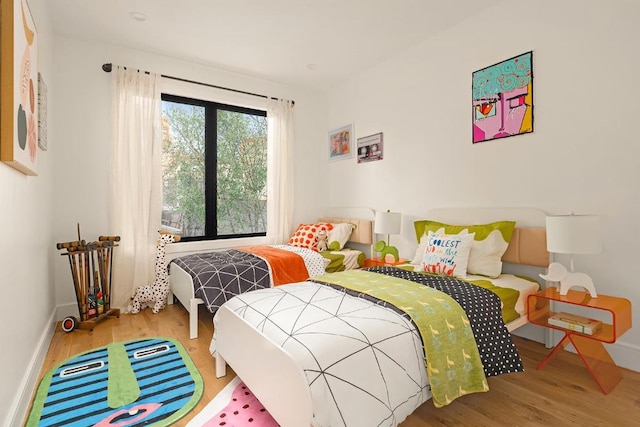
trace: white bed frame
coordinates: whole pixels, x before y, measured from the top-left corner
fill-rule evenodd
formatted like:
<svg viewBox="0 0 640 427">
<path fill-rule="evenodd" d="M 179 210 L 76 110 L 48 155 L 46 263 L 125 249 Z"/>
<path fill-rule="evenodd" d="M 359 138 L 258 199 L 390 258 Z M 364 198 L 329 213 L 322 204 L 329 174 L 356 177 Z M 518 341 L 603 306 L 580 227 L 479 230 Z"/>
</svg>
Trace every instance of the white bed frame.
<svg viewBox="0 0 640 427">
<path fill-rule="evenodd" d="M 199 305 L 204 303 L 203 299 L 195 297 L 195 291 L 193 281 L 190 274 L 176 264 L 172 264 L 170 270 L 169 278 L 170 288 L 170 292 L 168 297 L 170 302 L 173 300 L 173 295 L 182 304 L 189 314 L 189 331 L 190 339 L 194 339 L 198 337 L 198 309 Z"/>
<path fill-rule="evenodd" d="M 298 427 L 311 425 L 312 415 L 312 403 L 308 384 L 302 370 L 288 354 L 228 308 L 223 306 L 217 311 L 217 324 L 225 326 L 216 330 L 216 374 L 218 378 L 225 376 L 227 362 L 252 391 L 277 422 L 283 427 Z M 517 230 L 502 261 L 520 264 L 525 264 L 546 267 L 549 261 L 544 230 L 546 214 L 540 210 L 523 208 L 443 208 L 431 210 L 420 219 L 430 219 L 452 224 L 478 224 L 504 220 L 515 220 Z M 507 325 L 510 332 L 528 322 L 525 315 Z M 260 354 L 259 358 L 255 359 L 254 354 Z"/>
<path fill-rule="evenodd" d="M 170 291 L 168 297 L 169 303 L 173 302 L 173 295 L 189 313 L 189 331 L 190 339 L 194 339 L 198 337 L 198 315 L 199 305 L 204 304 L 203 299 L 195 297 L 195 290 L 192 276 L 186 271 L 174 263 L 171 265 L 169 277 Z M 372 221 L 368 219 L 342 218 L 335 217 L 323 217 L 318 219 L 318 222 L 343 223 L 346 222 L 355 224 L 356 226 L 350 238 L 349 242 L 358 245 L 367 245 L 370 247 L 372 243 Z"/>
</svg>

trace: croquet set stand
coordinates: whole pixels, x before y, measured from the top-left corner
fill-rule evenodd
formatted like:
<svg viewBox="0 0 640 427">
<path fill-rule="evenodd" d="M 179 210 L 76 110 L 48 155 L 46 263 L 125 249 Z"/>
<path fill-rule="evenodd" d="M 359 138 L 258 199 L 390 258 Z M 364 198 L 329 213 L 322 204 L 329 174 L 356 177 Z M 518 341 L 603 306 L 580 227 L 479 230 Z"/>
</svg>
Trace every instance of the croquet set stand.
<svg viewBox="0 0 640 427">
<path fill-rule="evenodd" d="M 62 331 L 70 332 L 77 328 L 92 330 L 98 322 L 109 317 L 119 317 L 121 310 L 111 308 L 110 301 L 112 290 L 113 249 L 118 246 L 120 236 L 99 236 L 98 241 L 88 243 L 83 240 L 69 242 L 57 243 L 56 247 L 60 250 L 66 250 L 60 255 L 68 257 L 73 281 L 80 318 L 73 316 L 66 316 L 62 322 Z"/>
</svg>

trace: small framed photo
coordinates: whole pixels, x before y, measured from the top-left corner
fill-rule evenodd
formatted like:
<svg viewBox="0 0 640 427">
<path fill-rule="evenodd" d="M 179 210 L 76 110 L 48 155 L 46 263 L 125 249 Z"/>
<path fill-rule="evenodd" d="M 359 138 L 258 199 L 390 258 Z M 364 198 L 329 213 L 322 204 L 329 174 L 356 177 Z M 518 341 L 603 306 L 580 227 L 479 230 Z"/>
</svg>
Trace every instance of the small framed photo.
<svg viewBox="0 0 640 427">
<path fill-rule="evenodd" d="M 360 138 L 357 139 L 357 150 L 358 154 L 357 159 L 357 163 L 364 163 L 383 159 L 383 132 Z"/>
<path fill-rule="evenodd" d="M 350 124 L 333 130 L 328 133 L 328 138 L 329 160 L 332 161 L 342 160 L 352 158 L 354 149 L 353 146 L 354 135 L 353 130 L 353 124 Z"/>
</svg>

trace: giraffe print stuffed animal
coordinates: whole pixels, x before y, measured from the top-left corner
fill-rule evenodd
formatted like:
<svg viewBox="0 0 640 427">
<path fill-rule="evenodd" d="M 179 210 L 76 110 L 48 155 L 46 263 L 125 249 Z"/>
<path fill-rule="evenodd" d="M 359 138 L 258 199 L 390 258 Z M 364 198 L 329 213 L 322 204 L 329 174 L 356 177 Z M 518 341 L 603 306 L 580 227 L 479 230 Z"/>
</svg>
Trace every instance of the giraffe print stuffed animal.
<svg viewBox="0 0 640 427">
<path fill-rule="evenodd" d="M 169 292 L 168 271 L 165 261 L 165 246 L 170 243 L 178 242 L 181 236 L 161 231 L 157 244 L 155 270 L 156 277 L 154 282 L 150 285 L 139 286 L 136 291 L 133 297 L 131 314 L 137 314 L 141 309 L 152 305 L 152 311 L 155 315 L 166 306 L 167 298 Z"/>
</svg>

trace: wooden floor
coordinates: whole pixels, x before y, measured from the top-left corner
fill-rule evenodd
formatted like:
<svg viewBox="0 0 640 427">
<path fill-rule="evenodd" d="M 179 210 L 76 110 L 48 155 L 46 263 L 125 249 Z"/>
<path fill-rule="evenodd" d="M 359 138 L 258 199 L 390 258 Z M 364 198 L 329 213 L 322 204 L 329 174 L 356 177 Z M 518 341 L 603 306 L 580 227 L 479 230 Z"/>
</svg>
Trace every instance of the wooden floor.
<svg viewBox="0 0 640 427">
<path fill-rule="evenodd" d="M 489 392 L 463 396 L 444 408 L 436 409 L 429 399 L 401 424 L 402 427 L 449 426 L 457 425 L 464 426 L 623 426 L 640 425 L 640 373 L 627 370 L 623 371 L 624 378 L 610 394 L 603 395 L 576 354 L 563 352 L 540 371 L 536 370 L 537 363 L 549 352 L 542 344 L 514 337 L 525 367 L 525 372 L 489 378 Z M 188 312 L 179 304 L 168 307 L 155 316 L 148 308 L 135 315 L 122 315 L 118 318 L 109 318 L 99 323 L 92 332 L 81 330 L 65 333 L 58 329 L 54 335 L 43 368 L 41 376 L 54 366 L 75 354 L 116 341 L 124 341 L 145 337 L 167 337 L 179 340 L 189 352 L 204 381 L 204 393 L 202 399 L 192 412 L 179 421 L 175 426 L 183 426 L 209 402 L 235 375 L 230 369 L 226 378 L 219 379 L 215 377 L 214 360 L 208 351 L 213 329 L 210 314 L 201 307 L 198 339 L 190 340 L 188 336 Z"/>
</svg>

